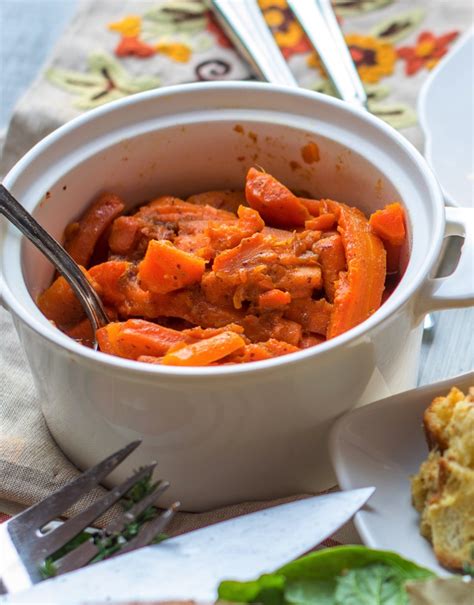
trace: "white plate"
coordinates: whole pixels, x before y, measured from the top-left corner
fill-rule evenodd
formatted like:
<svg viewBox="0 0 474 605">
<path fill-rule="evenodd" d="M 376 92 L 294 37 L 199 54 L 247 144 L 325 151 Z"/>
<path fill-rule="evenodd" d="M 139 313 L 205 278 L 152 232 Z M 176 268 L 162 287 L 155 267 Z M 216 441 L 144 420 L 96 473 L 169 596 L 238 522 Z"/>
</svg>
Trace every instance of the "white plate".
<svg viewBox="0 0 474 605">
<path fill-rule="evenodd" d="M 429 76 L 422 88 L 418 104 L 419 119 L 425 135 L 425 157 L 439 180 L 447 204 L 455 206 L 474 206 L 474 30 L 470 29 L 455 45 Z"/>
<path fill-rule="evenodd" d="M 410 476 L 418 471 L 419 465 L 427 457 L 428 449 L 423 435 L 422 422 L 423 412 L 435 396 L 446 394 L 453 385 L 465 389 L 474 383 L 474 371 L 456 377 L 399 394 L 355 410 L 338 420 L 331 433 L 330 447 L 333 464 L 341 488 L 350 489 L 371 485 L 375 486 L 376 490 L 369 503 L 355 518 L 355 524 L 364 543 L 371 547 L 395 551 L 404 556 L 443 575 L 448 574 L 437 562 L 430 544 L 419 533 L 419 516 L 411 503 Z"/>
</svg>

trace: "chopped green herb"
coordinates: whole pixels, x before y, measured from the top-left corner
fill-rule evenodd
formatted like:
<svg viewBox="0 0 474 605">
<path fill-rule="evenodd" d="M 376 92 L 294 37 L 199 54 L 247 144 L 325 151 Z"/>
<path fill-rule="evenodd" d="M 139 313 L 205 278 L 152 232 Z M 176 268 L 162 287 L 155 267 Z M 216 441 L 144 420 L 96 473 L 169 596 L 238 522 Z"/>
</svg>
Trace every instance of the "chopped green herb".
<svg viewBox="0 0 474 605">
<path fill-rule="evenodd" d="M 342 546 L 322 550 L 308 555 L 284 566 L 272 574 L 267 574 L 251 582 L 239 582 L 225 581 L 220 584 L 218 595 L 221 600 L 230 602 L 296 605 L 406 605 L 409 601 L 404 587 L 406 580 L 425 579 L 435 577 L 432 572 L 391 552 L 374 550 L 361 546 Z"/>
<path fill-rule="evenodd" d="M 83 531 L 52 555 L 45 560 L 40 570 L 42 576 L 45 580 L 56 575 L 57 569 L 55 562 L 88 540 L 92 540 L 98 548 L 98 552 L 89 563 L 94 563 L 105 559 L 120 550 L 124 545 L 138 534 L 143 524 L 151 520 L 160 514 L 160 510 L 154 506 L 149 506 L 134 520 L 127 524 L 122 531 L 116 534 L 109 535 L 103 530 L 99 530 L 88 532 Z M 135 504 L 143 499 L 155 489 L 159 482 L 152 483 L 150 473 L 131 488 L 120 501 L 120 504 L 125 511 L 130 510 Z M 160 532 L 151 543 L 156 544 L 166 539 L 166 534 Z"/>
</svg>

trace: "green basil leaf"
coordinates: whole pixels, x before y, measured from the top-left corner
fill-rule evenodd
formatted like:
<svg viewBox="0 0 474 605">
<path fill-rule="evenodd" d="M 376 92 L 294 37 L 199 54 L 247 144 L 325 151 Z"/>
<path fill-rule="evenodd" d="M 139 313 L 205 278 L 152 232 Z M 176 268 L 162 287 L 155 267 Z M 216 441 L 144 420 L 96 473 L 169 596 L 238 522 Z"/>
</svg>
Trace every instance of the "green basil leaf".
<svg viewBox="0 0 474 605">
<path fill-rule="evenodd" d="M 263 605 L 283 605 L 284 602 L 283 597 L 284 592 L 285 578 L 276 574 L 266 574 L 256 580 L 247 582 L 227 581 L 221 582 L 218 589 L 218 597 L 220 600 L 244 603 L 260 603 Z"/>
<path fill-rule="evenodd" d="M 285 598 L 285 602 L 292 605 L 313 605 L 317 603 L 317 605 L 336 605 L 335 594 L 336 582 L 333 580 L 323 581 L 325 580 L 315 580 L 305 579 L 307 580 L 293 581 L 288 582 L 284 592 Z"/>
<path fill-rule="evenodd" d="M 337 583 L 337 587 L 335 593 L 335 603 L 338 605 L 405 605 L 407 602 L 407 597 L 401 580 L 397 571 L 387 565 L 370 565 L 364 568 L 351 570 L 346 574 L 339 577 Z"/>
</svg>

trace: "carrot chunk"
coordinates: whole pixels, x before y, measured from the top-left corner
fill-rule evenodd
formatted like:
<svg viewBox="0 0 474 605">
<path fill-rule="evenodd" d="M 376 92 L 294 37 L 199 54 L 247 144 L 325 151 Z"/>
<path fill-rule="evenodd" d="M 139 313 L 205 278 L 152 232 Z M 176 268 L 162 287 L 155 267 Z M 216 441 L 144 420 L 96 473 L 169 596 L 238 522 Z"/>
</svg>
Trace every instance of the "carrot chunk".
<svg viewBox="0 0 474 605">
<path fill-rule="evenodd" d="M 325 231 L 331 229 L 336 222 L 336 215 L 332 213 L 325 213 L 318 216 L 310 219 L 305 222 L 305 229 L 320 230 Z"/>
<path fill-rule="evenodd" d="M 126 274 L 132 264 L 126 261 L 108 261 L 94 266 L 89 269 L 89 274 L 92 279 L 93 285 L 103 301 L 107 304 L 113 305 L 117 305 L 123 302 L 126 298 L 125 281 Z"/>
<path fill-rule="evenodd" d="M 245 346 L 245 340 L 235 332 L 224 332 L 208 339 L 202 340 L 166 354 L 161 361 L 165 365 L 170 365 L 185 366 L 208 365 L 223 358 L 241 348 Z"/>
<path fill-rule="evenodd" d="M 381 304 L 386 272 L 386 254 L 381 240 L 372 232 L 367 220 L 361 211 L 333 201 L 327 201 L 331 207 L 339 216 L 339 228 L 344 246 L 347 264 L 347 273 L 341 272 L 336 285 L 333 310 L 328 328 L 327 338 L 332 338 L 352 328 L 365 320 L 377 310 Z"/>
<path fill-rule="evenodd" d="M 319 300 L 305 299 L 299 299 L 293 300 L 288 309 L 285 313 L 285 317 L 300 324 L 305 332 L 310 332 L 326 336 L 328 327 L 331 317 L 332 305 L 323 298 Z"/>
<path fill-rule="evenodd" d="M 370 225 L 374 233 L 380 237 L 384 245 L 387 255 L 387 272 L 396 274 L 399 270 L 401 251 L 406 239 L 405 216 L 405 212 L 400 203 L 394 203 L 388 205 L 384 208 L 372 214 L 369 220 Z"/>
<path fill-rule="evenodd" d="M 117 195 L 110 193 L 103 193 L 91 206 L 86 212 L 79 222 L 74 224 L 73 228 L 69 230 L 69 235 L 66 239 L 64 246 L 75 261 L 79 264 L 87 267 L 94 251 L 95 246 L 102 235 L 110 226 L 115 218 L 123 211 L 125 206 L 123 202 Z"/>
<path fill-rule="evenodd" d="M 108 244 L 111 252 L 115 254 L 125 255 L 133 251 L 139 235 L 140 223 L 134 216 L 120 216 L 114 220 L 108 240 Z"/>
<path fill-rule="evenodd" d="M 333 302 L 336 289 L 336 283 L 339 278 L 339 273 L 346 269 L 346 261 L 345 252 L 341 236 L 337 234 L 321 239 L 315 244 L 313 249 L 319 256 L 319 261 L 321 268 L 325 293 L 329 302 Z"/>
<path fill-rule="evenodd" d="M 81 304 L 77 298 L 69 284 L 64 277 L 60 276 L 38 297 L 37 302 L 39 308 L 45 316 L 59 326 L 63 328 L 79 322 L 85 317 L 85 313 Z M 83 269 L 84 273 L 88 272 Z"/>
<path fill-rule="evenodd" d="M 287 306 L 291 301 L 291 294 L 282 290 L 278 289 L 273 289 L 263 293 L 259 295 L 258 300 L 258 305 L 261 310 L 276 309 Z"/>
<path fill-rule="evenodd" d="M 204 272 L 205 266 L 205 260 L 195 255 L 176 248 L 171 242 L 163 240 L 150 240 L 144 260 L 140 264 L 138 274 L 142 286 L 153 293 L 164 294 L 199 282 Z"/>
<path fill-rule="evenodd" d="M 230 222 L 210 222 L 207 231 L 210 241 L 210 243 L 215 251 L 222 251 L 237 246 L 245 238 L 250 237 L 254 234 L 263 230 L 265 224 L 257 210 L 241 205 L 238 209 L 238 221 Z"/>
<path fill-rule="evenodd" d="M 254 168 L 250 168 L 247 175 L 245 192 L 247 201 L 250 206 L 259 212 L 265 222 L 269 223 L 273 226 L 285 228 L 303 226 L 306 220 L 310 219 L 310 214 L 298 197 L 294 195 L 291 191 L 270 175 L 259 171 Z"/>
<path fill-rule="evenodd" d="M 381 238 L 384 242 L 386 241 L 393 246 L 399 246 L 403 245 L 406 236 L 405 221 L 405 213 L 403 208 L 400 203 L 393 203 L 388 205 L 384 208 L 373 213 L 370 217 L 369 222 L 373 232 Z"/>
<path fill-rule="evenodd" d="M 186 341 L 186 337 L 179 331 L 170 329 L 154 323 L 137 319 L 131 319 L 124 322 L 113 322 L 104 327 L 97 330 L 96 334 L 99 345 L 101 351 L 131 359 L 137 359 L 141 356 L 151 356 L 158 357 L 164 355 L 172 346 Z"/>
</svg>

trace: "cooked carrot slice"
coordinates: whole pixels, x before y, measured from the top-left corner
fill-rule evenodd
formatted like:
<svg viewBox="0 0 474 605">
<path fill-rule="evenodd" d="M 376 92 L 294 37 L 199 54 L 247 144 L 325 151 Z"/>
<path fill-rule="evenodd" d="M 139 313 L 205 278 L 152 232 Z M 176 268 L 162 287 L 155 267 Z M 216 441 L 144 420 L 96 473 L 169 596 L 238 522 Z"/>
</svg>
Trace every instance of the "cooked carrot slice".
<svg viewBox="0 0 474 605">
<path fill-rule="evenodd" d="M 377 310 L 381 303 L 386 273 L 386 254 L 381 239 L 373 233 L 366 218 L 360 210 L 331 201 L 329 203 L 331 210 L 339 214 L 339 228 L 344 246 L 347 264 L 347 273 L 341 272 L 339 279 L 336 284 L 336 290 L 334 298 L 334 306 L 328 329 L 327 338 L 332 338 L 350 329 L 365 320 Z"/>
<path fill-rule="evenodd" d="M 113 355 L 121 356 L 117 342 L 118 337 L 122 329 L 122 322 L 112 322 L 96 331 L 96 337 L 100 352 L 101 351 Z"/>
<path fill-rule="evenodd" d="M 61 328 L 75 324 L 82 320 L 86 316 L 81 304 L 75 295 L 72 289 L 64 277 L 60 276 L 38 297 L 37 302 L 38 306 L 44 315 L 50 320 L 54 322 Z M 85 269 L 82 271 L 87 274 Z"/>
<path fill-rule="evenodd" d="M 64 332 L 71 338 L 77 341 L 86 346 L 92 346 L 94 342 L 94 333 L 90 321 L 86 318 L 77 324 L 69 328 L 64 329 Z"/>
<path fill-rule="evenodd" d="M 332 213 L 325 213 L 318 216 L 310 219 L 305 222 L 305 228 L 307 229 L 320 230 L 324 231 L 328 230 L 332 228 L 336 222 L 336 215 Z"/>
<path fill-rule="evenodd" d="M 248 344 L 242 349 L 230 355 L 225 361 L 236 363 L 243 363 L 255 361 L 259 361 L 276 357 L 299 351 L 298 347 L 289 344 L 285 342 L 274 339 L 269 339 L 268 341 L 264 342 Z"/>
<path fill-rule="evenodd" d="M 245 192 L 247 201 L 250 206 L 259 212 L 265 222 L 277 227 L 294 227 L 303 226 L 306 220 L 310 219 L 310 214 L 298 197 L 294 195 L 291 191 L 270 175 L 259 171 L 254 168 L 250 168 L 247 175 Z"/>
<path fill-rule="evenodd" d="M 329 302 L 333 302 L 336 289 L 336 283 L 339 278 L 340 272 L 346 269 L 346 260 L 344 246 L 340 235 L 336 234 L 322 239 L 317 242 L 314 247 L 314 251 L 319 254 L 319 262 L 321 266 L 324 288 L 326 296 Z"/>
<path fill-rule="evenodd" d="M 315 200 L 317 199 L 304 198 L 300 197 L 299 200 L 308 211 L 313 217 L 317 217 L 323 214 L 328 212 L 327 204 L 324 199 Z"/>
<path fill-rule="evenodd" d="M 124 261 L 109 261 L 90 267 L 89 274 L 96 290 L 106 304 L 117 305 L 123 302 L 126 298 L 126 287 L 125 280 L 127 271 L 131 268 L 131 263 Z"/>
<path fill-rule="evenodd" d="M 193 365 L 208 365 L 223 358 L 246 345 L 243 338 L 234 332 L 230 331 L 219 334 L 208 339 L 202 340 L 179 349 L 173 352 L 169 352 L 163 357 L 162 362 L 165 365 L 192 366 Z"/>
<path fill-rule="evenodd" d="M 238 221 L 230 222 L 210 222 L 207 231 L 210 240 L 210 244 L 216 252 L 236 247 L 245 238 L 250 237 L 264 228 L 265 224 L 260 215 L 256 210 L 241 205 L 238 210 Z"/>
<path fill-rule="evenodd" d="M 190 196 L 186 201 L 196 205 L 206 205 L 232 212 L 236 212 L 239 206 L 245 203 L 245 195 L 243 191 L 223 190 L 217 190 L 215 191 L 210 191 Z"/>
<path fill-rule="evenodd" d="M 205 266 L 205 260 L 195 255 L 183 251 L 175 247 L 171 242 L 153 240 L 149 242 L 145 258 L 140 264 L 138 274 L 142 286 L 152 292 L 160 294 L 164 294 L 199 282 L 204 272 Z"/>
<path fill-rule="evenodd" d="M 292 301 L 288 309 L 285 313 L 285 317 L 301 325 L 304 331 L 326 336 L 328 327 L 331 317 L 332 305 L 323 298 L 318 300 L 306 299 L 297 299 Z"/>
<path fill-rule="evenodd" d="M 110 193 L 103 193 L 90 207 L 74 228 L 69 230 L 69 235 L 66 239 L 64 246 L 75 261 L 79 264 L 87 267 L 98 241 L 101 236 L 110 226 L 116 217 L 123 212 L 125 206 L 123 202 L 117 195 Z"/>
<path fill-rule="evenodd" d="M 237 324 L 232 323 L 220 328 L 203 328 L 199 326 L 192 328 L 183 330 L 181 333 L 186 337 L 187 341 L 202 340 L 207 339 L 222 333 L 231 331 L 241 335 L 243 335 L 244 331 L 243 327 Z"/>
<path fill-rule="evenodd" d="M 400 269 L 400 262 L 401 250 L 406 239 L 405 216 L 405 212 L 400 203 L 394 203 L 386 206 L 384 209 L 377 211 L 371 215 L 369 222 L 374 232 L 381 238 L 387 253 L 387 272 L 392 273 L 397 273 Z"/>
<path fill-rule="evenodd" d="M 181 332 L 167 328 L 155 323 L 137 319 L 131 319 L 124 322 L 115 322 L 99 329 L 96 333 L 99 346 L 102 351 L 130 359 L 138 359 L 141 355 L 160 356 L 165 354 L 171 346 L 187 341 Z"/>
<path fill-rule="evenodd" d="M 278 289 L 273 289 L 263 293 L 259 295 L 258 299 L 258 303 L 260 310 L 271 310 L 281 308 L 287 306 L 291 301 L 291 294 L 282 290 Z"/>
<path fill-rule="evenodd" d="M 399 202 L 388 205 L 384 208 L 373 213 L 370 217 L 369 222 L 373 232 L 381 238 L 384 242 L 386 241 L 393 246 L 402 246 L 406 238 L 405 219 L 405 211 Z"/>
<path fill-rule="evenodd" d="M 114 220 L 111 229 L 108 240 L 110 251 L 115 254 L 125 255 L 132 252 L 139 236 L 140 223 L 134 216 L 120 216 Z"/>
<path fill-rule="evenodd" d="M 292 345 L 297 346 L 302 336 L 302 328 L 299 323 L 281 317 L 281 313 L 275 312 L 271 313 L 266 313 L 259 317 L 248 313 L 240 322 L 244 328 L 245 334 L 253 343 L 264 342 L 272 338 Z"/>
</svg>

